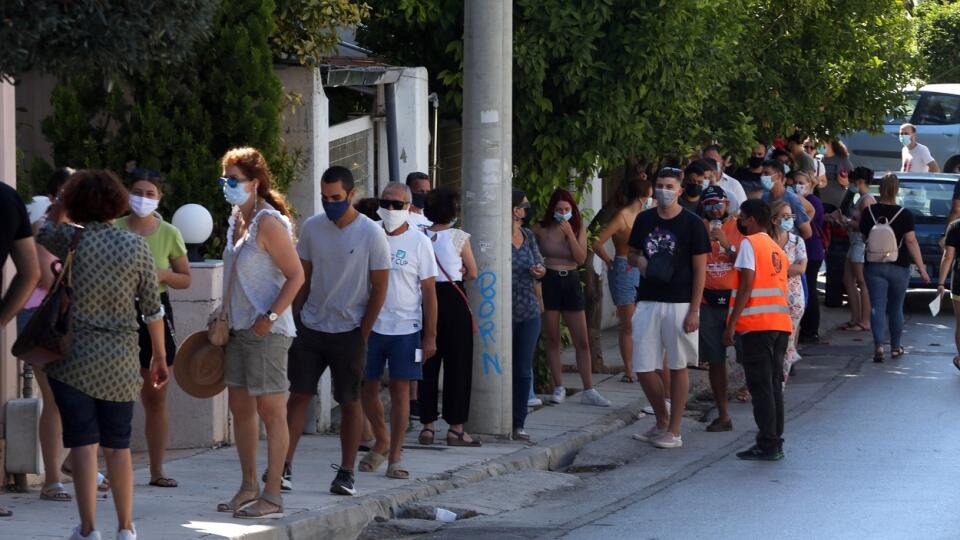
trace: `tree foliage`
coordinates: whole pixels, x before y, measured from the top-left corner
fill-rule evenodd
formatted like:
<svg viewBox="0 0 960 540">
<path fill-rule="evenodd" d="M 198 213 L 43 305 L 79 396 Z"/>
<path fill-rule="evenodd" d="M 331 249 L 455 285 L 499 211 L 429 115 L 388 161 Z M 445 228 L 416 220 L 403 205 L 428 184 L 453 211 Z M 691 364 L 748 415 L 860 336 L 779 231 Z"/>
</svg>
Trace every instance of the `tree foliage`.
<svg viewBox="0 0 960 540">
<path fill-rule="evenodd" d="M 937 2 L 927 1 L 921 3 L 915 11 L 917 23 L 917 39 L 922 77 L 927 83 L 948 83 L 960 80 L 960 4 L 949 2 Z"/>
<path fill-rule="evenodd" d="M 4 0 L 0 5 L 0 63 L 0 73 L 12 78 L 33 68 L 57 74 L 92 72 L 112 74 L 118 72 L 131 73 L 145 65 L 158 63 L 175 64 L 188 57 L 196 43 L 209 35 L 210 24 L 217 2 L 209 0 L 126 0 L 122 2 L 105 2 L 101 0 Z"/>
<path fill-rule="evenodd" d="M 369 15 L 369 7 L 364 3 L 356 3 L 349 0 L 276 0 L 275 16 L 277 28 L 271 38 L 271 43 L 275 51 L 296 58 L 299 63 L 307 65 L 315 65 L 323 56 L 335 48 L 339 40 L 338 29 L 356 27 Z"/>
<path fill-rule="evenodd" d="M 887 111 L 900 103 L 900 90 L 912 76 L 910 26 L 902 0 L 514 0 L 514 182 L 542 203 L 554 186 L 566 184 L 568 169 L 580 171 L 579 187 L 594 168 L 616 167 L 629 155 L 639 155 L 654 163 L 666 156 L 683 156 L 706 141 L 717 140 L 736 153 L 745 153 L 754 139 L 795 130 L 825 135 L 878 126 Z M 431 86 L 443 95 L 444 113 L 455 118 L 461 113 L 463 4 L 452 0 L 380 0 L 372 3 L 372 16 L 358 36 L 363 44 L 396 63 L 425 65 L 432 75 Z"/>
</svg>

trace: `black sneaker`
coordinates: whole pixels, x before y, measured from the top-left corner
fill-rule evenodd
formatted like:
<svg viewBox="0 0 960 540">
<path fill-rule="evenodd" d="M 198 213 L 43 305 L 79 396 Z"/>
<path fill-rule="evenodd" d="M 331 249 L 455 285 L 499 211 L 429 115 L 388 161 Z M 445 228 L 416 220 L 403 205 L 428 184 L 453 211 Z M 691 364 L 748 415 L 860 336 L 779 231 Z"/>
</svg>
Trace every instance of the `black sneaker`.
<svg viewBox="0 0 960 540">
<path fill-rule="evenodd" d="M 330 490 L 331 493 L 339 495 L 351 496 L 356 494 L 356 490 L 354 486 L 354 475 L 352 470 L 348 470 L 336 465 L 331 465 L 331 468 L 338 472 L 331 485 Z"/>
<path fill-rule="evenodd" d="M 777 461 L 784 458 L 785 456 L 782 450 L 764 451 L 755 445 L 747 450 L 737 453 L 736 457 L 743 460 Z"/>
<path fill-rule="evenodd" d="M 293 487 L 292 482 L 292 466 L 288 463 L 284 464 L 283 472 L 281 478 L 281 491 L 292 491 Z M 265 484 L 267 481 L 268 470 L 265 470 L 262 476 L 262 480 Z"/>
</svg>

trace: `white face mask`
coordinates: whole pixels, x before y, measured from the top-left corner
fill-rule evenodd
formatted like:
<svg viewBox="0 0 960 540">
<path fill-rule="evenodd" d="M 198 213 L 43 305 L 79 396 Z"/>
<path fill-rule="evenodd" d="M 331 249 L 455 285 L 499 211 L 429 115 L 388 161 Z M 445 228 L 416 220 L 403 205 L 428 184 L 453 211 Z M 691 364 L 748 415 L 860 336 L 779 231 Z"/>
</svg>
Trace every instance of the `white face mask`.
<svg viewBox="0 0 960 540">
<path fill-rule="evenodd" d="M 383 222 L 385 230 L 389 233 L 394 231 L 408 221 L 409 217 L 409 210 L 390 210 L 383 208 L 378 208 L 377 214 Z"/>
<path fill-rule="evenodd" d="M 159 200 L 134 195 L 130 195 L 129 200 L 129 205 L 133 213 L 142 218 L 152 214 L 157 208 L 159 204 Z"/>
</svg>

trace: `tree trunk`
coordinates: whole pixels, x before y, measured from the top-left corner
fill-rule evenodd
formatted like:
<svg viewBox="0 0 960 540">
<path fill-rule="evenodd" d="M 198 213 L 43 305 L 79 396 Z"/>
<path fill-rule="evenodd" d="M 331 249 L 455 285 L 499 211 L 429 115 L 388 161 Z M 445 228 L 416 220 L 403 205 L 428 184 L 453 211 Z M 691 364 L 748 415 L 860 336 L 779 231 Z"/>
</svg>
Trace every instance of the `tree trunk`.
<svg viewBox="0 0 960 540">
<path fill-rule="evenodd" d="M 591 357 L 592 373 L 604 373 L 604 363 L 601 343 L 602 305 L 603 298 L 602 289 L 602 279 L 594 270 L 593 259 L 598 256 L 590 251 L 587 259 L 585 273 L 585 292 L 586 306 L 585 311 Z"/>
</svg>

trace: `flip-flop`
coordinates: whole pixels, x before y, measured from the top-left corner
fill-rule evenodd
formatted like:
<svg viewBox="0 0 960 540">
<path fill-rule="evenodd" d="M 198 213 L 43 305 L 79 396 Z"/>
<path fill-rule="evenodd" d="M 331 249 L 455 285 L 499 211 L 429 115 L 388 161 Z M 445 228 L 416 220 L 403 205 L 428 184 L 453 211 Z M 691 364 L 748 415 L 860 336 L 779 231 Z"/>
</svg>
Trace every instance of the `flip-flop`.
<svg viewBox="0 0 960 540">
<path fill-rule="evenodd" d="M 59 482 L 56 482 L 43 487 L 40 492 L 40 499 L 44 500 L 62 502 L 69 502 L 73 500 L 72 495 L 66 491 L 63 484 Z"/>
<path fill-rule="evenodd" d="M 420 432 L 418 439 L 418 443 L 422 445 L 431 445 L 434 441 L 435 431 L 432 429 L 424 427 Z"/>
<path fill-rule="evenodd" d="M 359 472 L 374 472 L 386 461 L 387 456 L 379 454 L 372 450 L 365 454 L 359 463 L 358 468 Z"/>
<path fill-rule="evenodd" d="M 259 489 L 258 487 L 256 491 L 250 490 L 240 490 L 227 502 L 217 504 L 217 512 L 233 513 L 241 508 L 258 500 L 260 494 Z M 256 493 L 252 498 L 241 499 L 241 494 Z"/>
<path fill-rule="evenodd" d="M 148 485 L 156 487 L 170 488 L 174 488 L 178 487 L 178 483 L 175 479 L 166 477 L 160 477 L 150 481 Z"/>
<path fill-rule="evenodd" d="M 960 356 L 955 356 L 953 359 L 953 364 L 959 371 L 960 369 Z"/>
<path fill-rule="evenodd" d="M 635 382 L 632 376 L 624 374 L 620 379 L 620 382 L 625 383 L 633 383 Z"/>
<path fill-rule="evenodd" d="M 465 441 L 465 432 L 461 431 L 455 431 L 451 429 L 448 429 L 446 440 L 448 446 L 473 447 L 477 447 L 482 446 L 482 442 L 478 439 L 474 438 L 470 441 Z"/>
<path fill-rule="evenodd" d="M 97 476 L 97 490 L 100 492 L 106 492 L 110 491 L 110 483 L 108 478 L 103 474 L 98 471 Z M 66 462 L 64 462 L 61 467 L 61 472 L 63 475 L 73 477 L 72 470 L 68 466 Z"/>
<path fill-rule="evenodd" d="M 273 497 L 263 492 L 260 497 L 252 502 L 237 509 L 233 514 L 233 518 L 244 519 L 262 519 L 279 518 L 284 516 L 284 511 L 281 497 Z"/>
<path fill-rule="evenodd" d="M 706 431 L 711 432 L 724 432 L 733 430 L 732 420 L 728 420 L 724 422 L 719 418 L 717 418 L 707 426 Z"/>
<path fill-rule="evenodd" d="M 390 463 L 387 468 L 386 475 L 388 478 L 404 480 L 409 479 L 410 475 L 408 471 L 402 468 L 400 462 Z"/>
<path fill-rule="evenodd" d="M 841 331 L 852 332 L 861 332 L 870 330 L 864 326 L 860 323 L 854 323 L 843 327 L 837 329 Z"/>
</svg>

